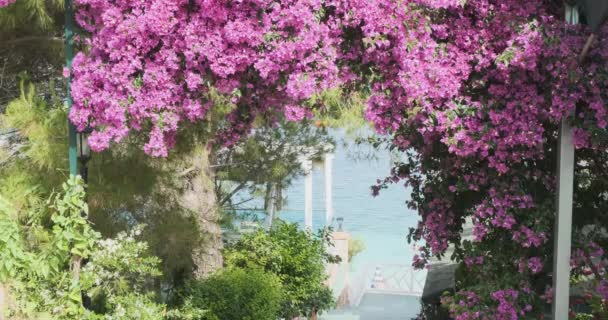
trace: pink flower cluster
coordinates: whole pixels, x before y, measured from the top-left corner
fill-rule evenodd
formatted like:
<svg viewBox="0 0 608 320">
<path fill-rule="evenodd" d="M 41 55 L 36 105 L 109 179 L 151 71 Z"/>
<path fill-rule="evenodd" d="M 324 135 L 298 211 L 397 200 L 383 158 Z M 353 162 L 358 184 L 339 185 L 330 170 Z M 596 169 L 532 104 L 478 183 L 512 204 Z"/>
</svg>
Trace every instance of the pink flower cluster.
<svg viewBox="0 0 608 320">
<path fill-rule="evenodd" d="M 603 299 L 608 300 L 608 280 L 604 279 L 602 279 L 597 286 L 596 289 L 598 293 Z"/>
<path fill-rule="evenodd" d="M 509 288 L 494 291 L 489 294 L 492 302 L 492 308 L 485 307 L 482 299 L 478 294 L 473 291 L 461 291 L 456 294 L 457 302 L 451 304 L 450 312 L 453 318 L 457 320 L 514 320 L 525 318 L 534 308 L 530 305 L 522 301 L 522 293 L 527 294 L 523 291 L 519 291 L 514 289 Z"/>
<path fill-rule="evenodd" d="M 499 320 L 517 320 L 521 317 L 525 316 L 526 312 L 531 311 L 532 307 L 528 305 L 523 308 L 523 310 L 520 310 L 517 305 L 517 299 L 519 295 L 519 291 L 512 289 L 508 289 L 504 290 L 500 290 L 496 291 L 491 294 L 492 299 L 498 302 L 498 306 L 496 308 L 496 313 L 494 319 Z"/>
<path fill-rule="evenodd" d="M 509 230 L 513 230 L 517 222 L 514 216 L 509 212 L 513 209 L 529 209 L 534 207 L 534 205 L 531 197 L 527 195 L 519 196 L 509 194 L 505 195 L 499 195 L 493 187 L 487 192 L 491 198 L 488 200 L 483 200 L 476 210 L 474 218 L 476 227 L 474 231 L 474 234 L 477 241 L 482 240 L 489 228 L 480 229 L 480 226 L 484 223 L 493 227 L 502 228 Z"/>
<path fill-rule="evenodd" d="M 312 114 L 309 110 L 302 107 L 290 105 L 286 105 L 288 106 L 285 106 L 285 116 L 287 120 L 292 121 L 301 121 L 306 118 L 311 118 Z"/>
<path fill-rule="evenodd" d="M 538 257 L 533 257 L 529 259 L 527 264 L 528 268 L 532 274 L 536 274 L 542 271 L 543 269 L 543 264 L 540 258 Z"/>
<path fill-rule="evenodd" d="M 17 1 L 15 0 L 0 0 L 0 8 L 9 6 L 10 5 Z"/>
<path fill-rule="evenodd" d="M 586 248 L 577 248 L 573 250 L 571 258 L 571 265 L 576 272 L 587 277 L 592 277 L 595 283 L 594 291 L 588 293 L 592 297 L 598 297 L 604 300 L 608 300 L 608 260 L 605 254 L 605 250 L 601 246 L 594 242 L 591 242 L 585 245 Z"/>
<path fill-rule="evenodd" d="M 91 148 L 98 151 L 108 148 L 111 142 L 118 142 L 134 131 L 145 131 L 150 138 L 144 148 L 151 156 L 167 156 L 179 128 L 187 123 L 202 123 L 211 105 L 210 90 L 216 90 L 230 97 L 235 106 L 218 138 L 225 144 L 231 144 L 248 132 L 255 117 L 268 111 L 284 109 L 290 120 L 300 120 L 309 114 L 298 106 L 314 93 L 334 86 L 337 80 L 336 45 L 329 26 L 320 22 L 318 17 L 322 2 L 315 0 L 295 0 L 277 1 L 263 0 L 227 1 L 179 0 L 127 1 L 75 0 L 78 7 L 77 22 L 92 35 L 85 43 L 91 48 L 88 53 L 81 52 L 74 58 L 73 89 L 74 106 L 69 118 L 82 130 L 88 125 L 95 129 L 90 138 Z"/>
</svg>

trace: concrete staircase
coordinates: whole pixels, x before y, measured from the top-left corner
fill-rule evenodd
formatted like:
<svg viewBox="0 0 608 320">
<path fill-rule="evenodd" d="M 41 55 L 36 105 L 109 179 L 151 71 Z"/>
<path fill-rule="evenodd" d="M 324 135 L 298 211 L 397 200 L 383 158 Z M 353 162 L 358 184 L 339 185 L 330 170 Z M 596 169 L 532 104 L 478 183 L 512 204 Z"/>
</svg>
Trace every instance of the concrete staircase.
<svg viewBox="0 0 608 320">
<path fill-rule="evenodd" d="M 378 294 L 366 293 L 363 298 L 360 305 L 356 307 L 352 307 L 338 310 L 333 310 L 320 316 L 320 320 L 410 320 L 418 315 L 420 308 L 419 298 L 396 295 Z"/>
</svg>

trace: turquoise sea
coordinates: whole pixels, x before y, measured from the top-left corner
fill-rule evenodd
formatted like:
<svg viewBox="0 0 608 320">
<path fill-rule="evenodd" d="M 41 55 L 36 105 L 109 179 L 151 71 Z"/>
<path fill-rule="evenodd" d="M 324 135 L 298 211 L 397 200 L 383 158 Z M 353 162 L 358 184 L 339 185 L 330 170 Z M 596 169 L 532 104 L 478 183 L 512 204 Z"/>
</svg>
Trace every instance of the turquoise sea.
<svg viewBox="0 0 608 320">
<path fill-rule="evenodd" d="M 344 231 L 349 232 L 353 238 L 362 240 L 366 248 L 353 259 L 349 276 L 352 284 L 379 265 L 401 265 L 406 268 L 410 267 L 415 250 L 407 242 L 408 229 L 417 225 L 418 217 L 416 213 L 405 206 L 411 192 L 401 184 L 392 185 L 387 189 L 383 189 L 377 197 L 371 196 L 371 187 L 376 181 L 389 175 L 392 162 L 392 155 L 387 150 L 375 150 L 370 147 L 363 147 L 356 144 L 354 138 L 341 132 L 333 132 L 332 136 L 336 142 L 333 163 L 333 198 L 334 220 L 339 217 L 344 218 L 343 227 Z M 360 316 L 359 320 L 393 320 L 412 319 L 420 310 L 419 298 L 404 296 L 376 295 L 364 298 L 359 310 L 348 310 L 344 312 L 356 312 Z M 287 201 L 279 215 L 281 219 L 299 224 L 303 229 L 304 225 L 304 176 L 295 180 L 285 193 Z M 325 227 L 325 195 L 324 166 L 322 161 L 313 165 L 313 231 Z M 416 272 L 416 278 L 424 280 L 426 271 Z M 334 221 L 333 228 L 338 227 Z"/>
<path fill-rule="evenodd" d="M 353 271 L 367 264 L 411 264 L 413 251 L 406 238 L 409 228 L 417 225 L 418 217 L 414 211 L 407 209 L 405 204 L 410 192 L 400 184 L 382 190 L 379 196 L 373 198 L 370 187 L 379 179 L 389 175 L 392 161 L 388 151 L 374 150 L 356 145 L 353 139 L 336 132 L 337 148 L 334 152 L 333 169 L 333 196 L 334 218 L 344 217 L 343 228 L 354 237 L 362 239 L 367 248 L 353 260 Z M 304 178 L 299 178 L 287 190 L 287 203 L 280 216 L 283 220 L 304 224 Z M 325 221 L 325 199 L 323 162 L 313 167 L 313 229 L 323 228 Z"/>
<path fill-rule="evenodd" d="M 374 270 L 376 265 L 396 264 L 407 266 L 411 265 L 414 249 L 407 242 L 407 234 L 410 227 L 415 227 L 418 220 L 416 212 L 408 209 L 405 203 L 411 192 L 401 184 L 392 185 L 387 189 L 382 190 L 379 196 L 373 198 L 370 187 L 379 179 L 389 175 L 392 162 L 391 154 L 385 150 L 372 150 L 358 146 L 354 143 L 354 139 L 340 133 L 334 134 L 337 144 L 333 164 L 333 196 L 334 220 L 339 217 L 344 218 L 343 229 L 354 237 L 364 241 L 366 249 L 354 258 L 351 264 L 350 278 L 356 280 L 369 270 Z M 359 320 L 400 320 L 411 319 L 417 315 L 420 310 L 419 298 L 403 296 L 379 295 L 371 295 L 365 297 L 358 309 L 352 311 L 359 315 Z M 287 203 L 280 215 L 282 219 L 304 225 L 304 181 L 303 177 L 294 182 L 287 191 Z M 325 221 L 325 199 L 323 162 L 313 167 L 313 230 L 323 228 Z M 427 271 L 419 271 L 415 278 L 424 279 Z M 345 310 L 337 313 L 344 315 L 351 311 Z"/>
</svg>

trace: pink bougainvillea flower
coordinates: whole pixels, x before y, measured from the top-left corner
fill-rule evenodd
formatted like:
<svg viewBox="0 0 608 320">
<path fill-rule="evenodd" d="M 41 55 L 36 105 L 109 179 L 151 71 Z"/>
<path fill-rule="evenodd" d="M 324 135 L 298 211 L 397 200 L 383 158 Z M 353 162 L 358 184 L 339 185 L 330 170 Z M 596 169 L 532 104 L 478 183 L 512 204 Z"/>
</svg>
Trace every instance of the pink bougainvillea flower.
<svg viewBox="0 0 608 320">
<path fill-rule="evenodd" d="M 0 0 L 0 8 L 9 6 L 10 5 L 16 2 L 16 0 Z"/>
</svg>

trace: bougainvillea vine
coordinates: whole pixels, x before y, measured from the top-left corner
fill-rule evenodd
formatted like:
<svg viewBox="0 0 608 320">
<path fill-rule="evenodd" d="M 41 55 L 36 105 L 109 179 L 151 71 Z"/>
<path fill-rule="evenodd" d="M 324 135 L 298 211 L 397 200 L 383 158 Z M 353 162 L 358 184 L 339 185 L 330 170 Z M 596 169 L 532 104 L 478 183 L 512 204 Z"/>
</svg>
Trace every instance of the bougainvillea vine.
<svg viewBox="0 0 608 320">
<path fill-rule="evenodd" d="M 565 116 L 574 124 L 577 159 L 575 185 L 573 277 L 593 276 L 594 282 L 588 293 L 594 299 L 607 299 L 606 254 L 598 249 L 608 245 L 606 237 L 608 178 L 606 93 L 602 89 L 608 86 L 606 38 L 602 30 L 583 65 L 576 58 L 589 31 L 583 26 L 565 25 L 562 2 L 547 0 L 243 0 L 239 1 L 179 0 L 122 1 L 76 0 L 78 22 L 89 35 L 82 38 L 85 49 L 74 58 L 72 120 L 79 128 L 94 127 L 90 142 L 93 149 L 100 151 L 138 131 L 149 138 L 143 149 L 152 156 L 167 156 L 181 127 L 204 124 L 205 115 L 215 107 L 209 93 L 217 91 L 235 105 L 217 135 L 217 142 L 227 146 L 248 133 L 255 118 L 301 120 L 312 116 L 311 108 L 323 108 L 313 96 L 336 86 L 363 91 L 369 96 L 366 116 L 390 147 L 400 150 L 404 156 L 386 179 L 373 189 L 377 191 L 389 183 L 403 183 L 413 192 L 409 206 L 420 214 L 421 222 L 409 232 L 411 240 L 421 242 L 414 263 L 421 268 L 453 246 L 455 259 L 468 271 L 459 281 L 459 289 L 447 302 L 455 319 L 516 319 L 541 315 L 550 295 L 551 241 L 554 207 L 557 125 Z M 462 226 L 468 221 L 472 226 L 473 240 L 461 241 Z"/>
<path fill-rule="evenodd" d="M 370 93 L 366 116 L 379 133 L 392 137 L 388 143 L 403 151 L 408 160 L 396 165 L 390 183 L 402 181 L 414 191 L 410 206 L 418 210 L 422 222 L 410 233 L 413 240 L 423 242 L 415 264 L 422 267 L 434 256 L 441 256 L 450 244 L 458 246 L 456 259 L 482 261 L 468 266 L 473 271 L 462 289 L 479 297 L 474 306 L 471 298 L 463 306 L 456 293 L 452 312 L 460 319 L 512 319 L 541 311 L 540 295 L 547 290 L 550 237 L 552 224 L 556 127 L 564 116 L 574 115 L 576 143 L 591 171 L 602 167 L 603 147 L 600 136 L 608 121 L 601 87 L 606 85 L 602 42 L 591 51 L 587 65 L 579 65 L 575 58 L 584 40 L 585 28 L 564 25 L 560 6 L 551 1 L 495 0 L 392 1 L 320 0 L 169 1 L 111 2 L 96 0 L 77 0 L 79 23 L 91 34 L 86 43 L 90 50 L 79 54 L 74 61 L 74 107 L 70 119 L 80 127 L 94 126 L 91 144 L 95 150 L 103 150 L 135 130 L 149 133 L 145 151 L 154 156 L 166 156 L 182 123 L 199 122 L 213 105 L 207 94 L 212 87 L 230 98 L 235 106 L 217 140 L 228 145 L 248 132 L 255 117 L 280 114 L 295 122 L 311 115 L 307 101 L 314 95 L 334 86 L 358 87 Z M 473 226 L 475 240 L 463 246 L 460 242 L 460 227 L 469 218 Z M 589 184 L 597 188 L 599 178 L 588 175 Z M 517 275 L 510 279 L 499 277 L 507 271 Z M 599 293 L 605 283 L 598 282 Z M 494 279 L 487 276 L 494 269 Z"/>
</svg>

